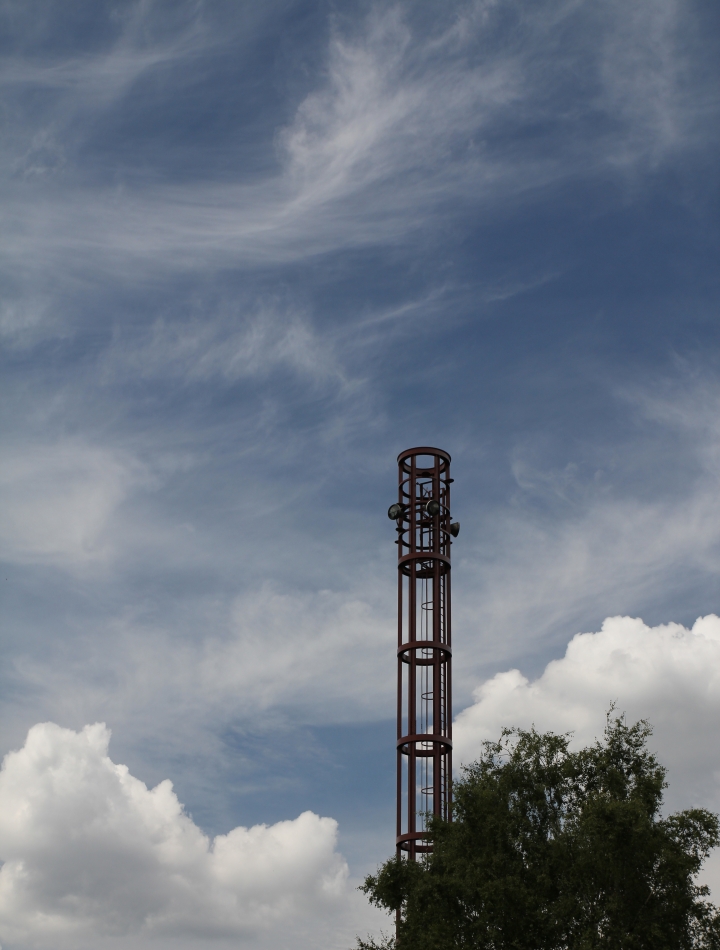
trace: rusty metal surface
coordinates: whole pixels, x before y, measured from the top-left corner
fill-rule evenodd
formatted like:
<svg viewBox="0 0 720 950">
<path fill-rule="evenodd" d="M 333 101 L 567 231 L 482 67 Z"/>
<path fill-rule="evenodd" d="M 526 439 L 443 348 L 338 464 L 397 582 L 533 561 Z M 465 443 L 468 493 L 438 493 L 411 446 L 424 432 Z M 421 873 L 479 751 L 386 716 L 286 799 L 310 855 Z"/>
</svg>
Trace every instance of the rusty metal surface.
<svg viewBox="0 0 720 950">
<path fill-rule="evenodd" d="M 387 512 L 397 525 L 398 563 L 397 806 L 396 848 L 410 859 L 433 850 L 427 830 L 427 815 L 450 817 L 452 753 L 450 572 L 451 565 L 450 548 L 458 528 L 451 529 L 450 500 L 450 454 L 432 447 L 418 447 L 402 451 L 398 457 L 398 501 Z"/>
</svg>

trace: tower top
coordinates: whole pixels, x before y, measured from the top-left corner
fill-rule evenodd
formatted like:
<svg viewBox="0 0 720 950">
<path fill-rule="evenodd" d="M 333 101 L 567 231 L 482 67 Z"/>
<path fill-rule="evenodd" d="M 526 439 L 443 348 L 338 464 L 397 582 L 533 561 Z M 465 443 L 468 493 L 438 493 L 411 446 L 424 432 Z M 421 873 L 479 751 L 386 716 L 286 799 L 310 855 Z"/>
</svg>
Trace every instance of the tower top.
<svg viewBox="0 0 720 950">
<path fill-rule="evenodd" d="M 398 463 L 412 456 L 419 456 L 424 455 L 442 457 L 448 464 L 452 461 L 449 453 L 441 449 L 433 447 L 413 447 L 405 450 L 399 453 L 397 459 Z"/>
</svg>

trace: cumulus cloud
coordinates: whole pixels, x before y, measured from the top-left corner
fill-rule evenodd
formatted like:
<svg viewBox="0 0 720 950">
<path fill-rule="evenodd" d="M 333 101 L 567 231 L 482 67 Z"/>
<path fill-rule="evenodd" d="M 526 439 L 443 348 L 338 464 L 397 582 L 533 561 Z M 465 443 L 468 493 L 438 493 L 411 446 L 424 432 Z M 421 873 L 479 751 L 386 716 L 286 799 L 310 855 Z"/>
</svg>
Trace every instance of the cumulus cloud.
<svg viewBox="0 0 720 950">
<path fill-rule="evenodd" d="M 670 771 L 671 802 L 678 807 L 699 804 L 720 807 L 720 759 L 715 738 L 720 720 L 720 617 L 710 615 L 698 619 L 690 630 L 675 622 L 650 628 L 641 619 L 617 616 L 606 619 L 599 632 L 577 634 L 570 642 L 563 658 L 550 662 L 538 679 L 530 680 L 517 669 L 499 673 L 475 689 L 474 703 L 459 714 L 454 727 L 454 741 L 458 762 L 467 762 L 478 756 L 482 741 L 497 738 L 503 726 L 519 726 L 573 733 L 574 744 L 588 744 L 602 734 L 605 714 L 612 703 L 631 720 L 647 718 L 655 728 L 653 744 Z"/>
<path fill-rule="evenodd" d="M 476 688 L 473 703 L 458 715 L 453 729 L 456 764 L 468 763 L 479 755 L 482 741 L 497 739 L 503 727 L 514 726 L 572 734 L 573 746 L 587 745 L 601 736 L 611 702 L 632 721 L 645 717 L 655 729 L 650 745 L 668 770 L 669 787 L 666 793 L 666 805 L 671 811 L 698 805 L 720 812 L 720 757 L 716 739 L 720 718 L 720 617 L 711 615 L 699 618 L 690 629 L 674 622 L 649 628 L 641 619 L 618 616 L 605 619 L 599 632 L 577 634 L 570 642 L 563 658 L 550 662 L 540 676 L 531 681 L 516 668 L 499 673 Z M 702 873 L 702 881 L 711 887 L 714 901 L 720 902 L 720 852 L 713 853 Z"/>
<path fill-rule="evenodd" d="M 233 830 L 210 840 L 185 812 L 167 779 L 151 789 L 108 757 L 109 730 L 99 723 L 75 732 L 50 722 L 33 726 L 22 749 L 5 756 L 0 779 L 0 939 L 38 947 L 83 946 L 94 938 L 113 935 L 222 937 L 247 938 L 289 921 L 297 924 L 314 915 L 328 917 L 342 902 L 346 892 L 347 865 L 336 849 L 337 823 L 308 811 L 293 820 Z"/>
</svg>

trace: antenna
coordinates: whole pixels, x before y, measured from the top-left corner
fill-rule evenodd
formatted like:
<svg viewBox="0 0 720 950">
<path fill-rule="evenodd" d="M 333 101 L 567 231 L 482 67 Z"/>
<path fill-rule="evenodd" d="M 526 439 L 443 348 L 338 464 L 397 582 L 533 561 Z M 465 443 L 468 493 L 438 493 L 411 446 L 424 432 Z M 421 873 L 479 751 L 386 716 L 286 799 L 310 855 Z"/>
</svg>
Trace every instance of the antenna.
<svg viewBox="0 0 720 950">
<path fill-rule="evenodd" d="M 389 508 L 387 516 L 396 521 L 398 538 L 398 611 L 397 763 L 397 822 L 396 845 L 398 854 L 415 861 L 418 855 L 433 851 L 427 825 L 427 815 L 438 815 L 450 820 L 452 749 L 450 571 L 452 542 L 459 532 L 459 523 L 450 521 L 450 454 L 437 448 L 417 447 L 399 453 L 398 501 Z"/>
</svg>

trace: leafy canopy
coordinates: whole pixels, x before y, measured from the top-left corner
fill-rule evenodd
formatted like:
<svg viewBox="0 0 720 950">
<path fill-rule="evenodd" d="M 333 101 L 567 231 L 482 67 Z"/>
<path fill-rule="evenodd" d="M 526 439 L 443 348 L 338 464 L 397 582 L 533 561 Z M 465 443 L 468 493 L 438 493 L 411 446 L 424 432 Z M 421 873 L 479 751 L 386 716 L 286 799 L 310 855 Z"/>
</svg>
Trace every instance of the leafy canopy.
<svg viewBox="0 0 720 950">
<path fill-rule="evenodd" d="M 373 904 L 400 913 L 397 945 L 407 950 L 633 950 L 720 950 L 720 914 L 706 899 L 708 891 L 694 880 L 709 852 L 720 841 L 718 817 L 703 809 L 690 809 L 663 819 L 661 812 L 666 772 L 646 746 L 652 730 L 644 720 L 630 726 L 609 714 L 604 738 L 591 747 L 570 752 L 568 735 L 506 729 L 497 743 L 485 743 L 481 759 L 463 770 L 463 777 L 454 784 L 453 822 L 430 819 L 435 851 L 420 862 L 391 858 L 362 887 Z M 389 950 L 396 946 L 394 937 L 379 942 L 359 940 L 358 950 Z"/>
</svg>

